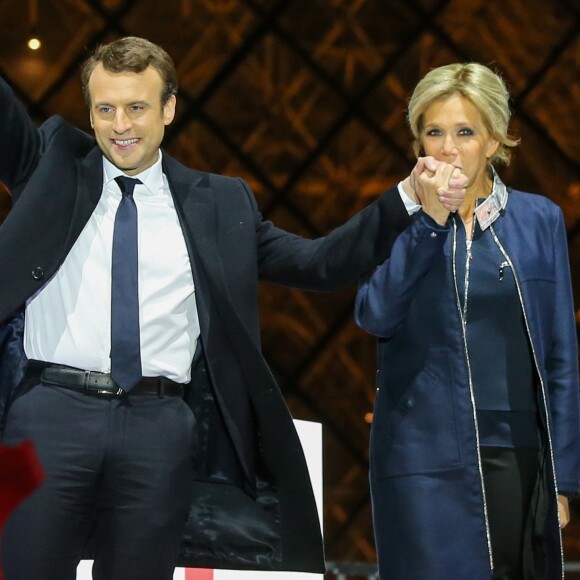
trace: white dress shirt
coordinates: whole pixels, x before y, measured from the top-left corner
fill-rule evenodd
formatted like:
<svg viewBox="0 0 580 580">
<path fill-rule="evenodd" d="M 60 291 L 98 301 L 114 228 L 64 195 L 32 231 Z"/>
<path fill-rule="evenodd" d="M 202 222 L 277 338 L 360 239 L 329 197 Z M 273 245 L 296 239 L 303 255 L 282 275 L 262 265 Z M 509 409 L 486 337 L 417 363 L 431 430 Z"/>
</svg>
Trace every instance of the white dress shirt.
<svg viewBox="0 0 580 580">
<path fill-rule="evenodd" d="M 110 372 L 111 324 L 111 273 L 112 243 L 115 215 L 122 195 L 114 178 L 124 173 L 103 157 L 104 179 L 102 194 L 95 210 L 57 273 L 26 304 L 24 347 L 28 358 L 102 372 Z M 190 260 L 166 177 L 162 174 L 161 151 L 158 161 L 150 168 L 135 177 L 143 182 L 135 187 L 134 196 L 138 214 L 139 298 L 140 335 L 143 376 L 163 376 L 181 383 L 189 382 L 191 364 L 200 330 Z"/>
</svg>

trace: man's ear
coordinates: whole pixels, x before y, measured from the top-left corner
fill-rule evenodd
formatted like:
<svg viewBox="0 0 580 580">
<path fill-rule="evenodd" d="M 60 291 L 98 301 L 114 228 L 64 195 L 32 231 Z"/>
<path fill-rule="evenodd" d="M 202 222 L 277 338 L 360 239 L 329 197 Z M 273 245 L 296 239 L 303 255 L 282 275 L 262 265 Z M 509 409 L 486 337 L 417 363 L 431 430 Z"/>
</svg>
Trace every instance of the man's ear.
<svg viewBox="0 0 580 580">
<path fill-rule="evenodd" d="M 163 113 L 164 123 L 167 127 L 173 120 L 175 116 L 176 106 L 176 95 L 171 95 L 165 104 L 163 108 Z"/>
</svg>

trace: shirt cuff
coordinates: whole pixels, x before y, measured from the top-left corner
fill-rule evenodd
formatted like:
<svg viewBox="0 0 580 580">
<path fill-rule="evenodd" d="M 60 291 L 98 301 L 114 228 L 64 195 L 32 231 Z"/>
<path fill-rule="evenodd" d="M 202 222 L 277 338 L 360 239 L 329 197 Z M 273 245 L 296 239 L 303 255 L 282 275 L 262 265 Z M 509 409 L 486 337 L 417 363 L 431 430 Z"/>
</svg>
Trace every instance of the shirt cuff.
<svg viewBox="0 0 580 580">
<path fill-rule="evenodd" d="M 402 186 L 402 182 L 399 182 L 397 186 L 398 191 L 402 201 L 404 204 L 407 211 L 410 216 L 414 214 L 421 209 L 421 205 L 413 201 L 405 192 Z"/>
</svg>

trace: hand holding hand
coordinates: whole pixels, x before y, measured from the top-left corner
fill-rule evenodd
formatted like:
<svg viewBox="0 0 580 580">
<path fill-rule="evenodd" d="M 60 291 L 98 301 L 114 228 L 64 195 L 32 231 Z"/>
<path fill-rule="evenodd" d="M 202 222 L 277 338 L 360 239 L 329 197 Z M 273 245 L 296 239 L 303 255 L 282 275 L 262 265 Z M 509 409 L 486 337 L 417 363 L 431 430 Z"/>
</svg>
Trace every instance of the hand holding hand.
<svg viewBox="0 0 580 580">
<path fill-rule="evenodd" d="M 447 183 L 441 183 L 437 193 L 440 202 L 450 213 L 458 210 L 462 203 L 465 195 L 465 189 L 469 179 L 464 175 L 458 169 L 454 168 Z M 434 159 L 433 157 L 424 157 L 418 159 L 416 164 L 410 175 L 402 183 L 403 189 L 408 196 L 417 203 L 422 203 L 421 197 L 417 195 L 416 186 L 419 176 L 427 171 L 429 175 L 434 176 L 439 165 L 448 165 Z"/>
</svg>

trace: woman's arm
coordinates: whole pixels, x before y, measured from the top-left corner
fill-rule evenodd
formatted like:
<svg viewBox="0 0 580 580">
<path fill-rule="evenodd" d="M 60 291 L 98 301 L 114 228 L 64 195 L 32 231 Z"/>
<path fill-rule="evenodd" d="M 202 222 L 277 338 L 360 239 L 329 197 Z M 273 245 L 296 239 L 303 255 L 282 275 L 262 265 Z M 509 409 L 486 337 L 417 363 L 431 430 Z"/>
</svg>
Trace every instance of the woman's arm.
<svg viewBox="0 0 580 580">
<path fill-rule="evenodd" d="M 396 331 L 401 322 L 406 318 L 409 306 L 414 296 L 421 279 L 430 269 L 436 261 L 443 258 L 443 249 L 449 230 L 449 226 L 441 226 L 421 210 L 414 218 L 413 222 L 396 240 L 390 258 L 360 285 L 355 304 L 355 320 L 358 325 L 369 333 L 383 337 L 391 337 Z"/>
<path fill-rule="evenodd" d="M 425 275 L 436 261 L 443 258 L 443 248 L 449 229 L 446 223 L 450 212 L 441 202 L 440 196 L 443 186 L 447 184 L 454 170 L 452 166 L 440 164 L 434 172 L 426 170 L 415 179 L 415 190 L 422 205 L 422 211 L 417 214 L 412 223 L 396 240 L 390 258 L 369 278 L 360 285 L 355 306 L 355 319 L 358 325 L 370 333 L 382 337 L 391 337 L 407 315 L 408 309 L 421 278 Z"/>
<path fill-rule="evenodd" d="M 555 276 L 555 287 L 553 299 L 553 332 L 551 344 L 547 345 L 546 367 L 547 377 L 547 390 L 551 410 L 554 457 L 558 489 L 564 493 L 578 493 L 580 489 L 580 412 L 578 368 L 578 350 L 566 232 L 562 211 L 558 208 L 553 230 L 553 238 L 554 242 L 552 251 Z"/>
</svg>

